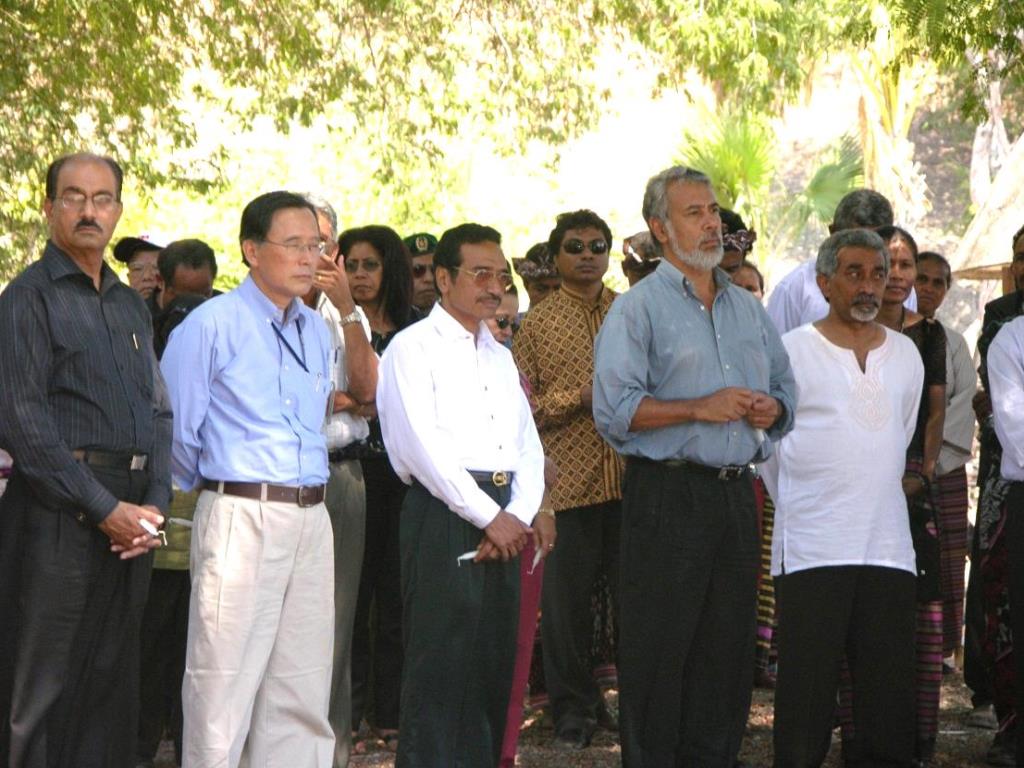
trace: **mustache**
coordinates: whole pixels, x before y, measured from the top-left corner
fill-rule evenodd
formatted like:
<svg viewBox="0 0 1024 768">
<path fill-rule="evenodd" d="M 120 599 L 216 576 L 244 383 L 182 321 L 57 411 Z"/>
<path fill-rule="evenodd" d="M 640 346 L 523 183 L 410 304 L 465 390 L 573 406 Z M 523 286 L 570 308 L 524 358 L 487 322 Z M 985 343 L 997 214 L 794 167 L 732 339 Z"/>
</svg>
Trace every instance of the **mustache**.
<svg viewBox="0 0 1024 768">
<path fill-rule="evenodd" d="M 866 305 L 874 307 L 880 306 L 880 300 L 872 294 L 858 294 L 854 299 L 852 303 L 855 305 Z"/>
<path fill-rule="evenodd" d="M 94 219 L 82 219 L 77 223 L 75 228 L 76 230 L 83 229 L 94 229 L 98 231 L 102 231 L 101 227 L 98 224 Z"/>
</svg>

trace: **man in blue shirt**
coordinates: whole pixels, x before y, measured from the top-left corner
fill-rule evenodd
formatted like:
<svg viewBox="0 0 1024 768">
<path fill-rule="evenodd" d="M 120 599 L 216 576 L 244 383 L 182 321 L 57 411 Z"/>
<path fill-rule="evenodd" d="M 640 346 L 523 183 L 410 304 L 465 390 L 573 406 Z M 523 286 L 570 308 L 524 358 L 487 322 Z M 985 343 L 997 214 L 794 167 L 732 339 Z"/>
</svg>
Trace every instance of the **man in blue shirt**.
<svg viewBox="0 0 1024 768">
<path fill-rule="evenodd" d="M 311 289 L 322 250 L 315 209 L 302 197 L 283 191 L 258 196 L 243 210 L 240 237 L 242 253 L 251 273 L 236 290 L 202 304 L 173 334 L 161 362 L 175 412 L 172 470 L 175 483 L 185 490 L 202 488 L 195 515 L 191 553 L 192 591 L 183 700 L 184 724 L 184 767 L 288 764 L 303 768 L 330 768 L 334 738 L 327 718 L 333 647 L 333 543 L 330 520 L 323 501 L 328 472 L 326 441 L 322 430 L 331 388 L 331 342 L 323 319 L 299 300 Z"/>
<path fill-rule="evenodd" d="M 677 165 L 658 174 L 647 183 L 642 212 L 663 258 L 656 271 L 615 301 L 596 340 L 593 409 L 598 432 L 627 460 L 623 497 L 619 667 L 621 740 L 624 766 L 631 768 L 675 765 L 732 768 L 741 743 L 752 686 L 759 541 L 751 469 L 771 453 L 771 443 L 791 428 L 796 391 L 788 357 L 774 328 L 759 302 L 716 267 L 722 257 L 721 218 L 708 177 Z"/>
</svg>

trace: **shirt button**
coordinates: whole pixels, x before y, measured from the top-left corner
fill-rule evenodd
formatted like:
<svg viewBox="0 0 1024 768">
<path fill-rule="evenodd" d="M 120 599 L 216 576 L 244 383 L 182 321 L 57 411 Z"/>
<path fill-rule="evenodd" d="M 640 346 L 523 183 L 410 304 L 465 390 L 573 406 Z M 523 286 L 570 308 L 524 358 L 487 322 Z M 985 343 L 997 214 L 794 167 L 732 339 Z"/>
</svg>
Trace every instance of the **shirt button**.
<svg viewBox="0 0 1024 768">
<path fill-rule="evenodd" d="M 286 399 L 285 401 L 286 405 L 291 405 L 291 401 L 290 399 Z"/>
<path fill-rule="evenodd" d="M 728 370 L 730 369 L 730 365 L 728 364 L 726 364 L 725 367 L 726 370 Z"/>
<path fill-rule="evenodd" d="M 86 517 L 85 513 L 80 511 L 76 515 L 76 520 L 80 523 L 85 523 L 86 519 Z"/>
<path fill-rule="evenodd" d="M 738 434 L 738 432 L 737 431 L 733 431 L 732 434 L 733 436 L 737 436 Z"/>
</svg>

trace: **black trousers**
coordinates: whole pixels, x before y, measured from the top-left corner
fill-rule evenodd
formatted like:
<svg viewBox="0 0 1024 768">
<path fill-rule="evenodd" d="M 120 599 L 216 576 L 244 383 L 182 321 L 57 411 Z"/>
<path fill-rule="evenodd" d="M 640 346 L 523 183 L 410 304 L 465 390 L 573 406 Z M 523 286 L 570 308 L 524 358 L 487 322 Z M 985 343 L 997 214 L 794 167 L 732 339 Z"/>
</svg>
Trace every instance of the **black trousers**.
<svg viewBox="0 0 1024 768">
<path fill-rule="evenodd" d="M 845 762 L 851 768 L 913 765 L 915 745 L 915 652 L 916 582 L 914 574 L 891 568 L 864 566 L 817 567 L 775 577 L 779 626 L 777 687 L 775 697 L 774 740 L 776 768 L 816 768 L 823 763 L 829 748 L 841 662 L 844 652 L 848 660 L 853 688 L 855 738 Z"/>
<path fill-rule="evenodd" d="M 144 609 L 140 634 L 140 707 L 137 754 L 140 761 L 153 760 L 165 729 L 174 742 L 177 763 L 181 764 L 183 727 L 181 694 L 185 664 L 188 618 L 191 584 L 188 570 L 154 569 L 151 576 L 148 598 Z"/>
<path fill-rule="evenodd" d="M 621 504 L 618 500 L 585 507 L 561 510 L 557 514 L 558 545 L 546 559 L 543 585 L 541 630 L 545 683 L 551 702 L 556 734 L 562 734 L 574 729 L 593 729 L 601 694 L 592 674 L 591 651 L 594 623 L 591 598 L 599 575 L 606 574 L 611 589 L 613 609 L 617 613 L 620 550 Z"/>
<path fill-rule="evenodd" d="M 1008 580 L 1012 634 L 1014 638 L 1024 638 L 1024 482 L 1013 482 L 1006 500 L 1007 510 L 1007 542 L 1009 566 Z M 1019 718 L 1024 709 L 1024 665 L 1021 661 L 1024 655 L 1017 656 L 1015 647 L 1015 656 L 1018 660 L 1016 667 L 1016 708 Z M 1024 765 L 1024 729 L 1018 724 L 1016 731 L 1017 735 L 1017 765 Z M 1024 645 L 1024 641 L 1017 640 L 1018 644 Z"/>
<path fill-rule="evenodd" d="M 457 557 L 479 547 L 483 532 L 458 516 L 416 482 L 407 493 L 402 512 L 401 538 L 405 649 L 399 745 L 396 768 L 493 768 L 499 761 L 513 674 L 519 607 L 519 561 L 456 564 Z M 510 487 L 480 486 L 502 506 L 509 502 Z"/>
<path fill-rule="evenodd" d="M 624 768 L 732 768 L 742 742 L 753 682 L 756 610 L 756 583 L 760 554 L 753 486 L 750 476 L 724 482 L 707 473 L 630 458 L 626 468 L 623 503 L 619 633 L 620 731 Z"/>
<path fill-rule="evenodd" d="M 10 727 L 0 739 L 0 764 L 12 768 L 118 768 L 134 766 L 138 710 L 139 628 L 148 587 L 152 558 L 149 554 L 125 562 L 109 551 L 110 540 L 91 524 L 78 522 L 75 509 L 51 509 L 40 502 L 17 471 L 0 505 L 0 521 L 2 591 L 17 598 L 0 600 L 0 650 L 7 670 L 0 674 L 0 721 Z M 144 473 L 93 468 L 96 476 L 118 499 L 139 503 L 145 494 L 147 478 Z"/>
<path fill-rule="evenodd" d="M 990 705 L 993 701 L 992 683 L 989 671 L 992 665 L 986 662 L 984 647 L 985 629 L 985 610 L 981 568 L 980 537 L 979 529 L 975 525 L 970 546 L 970 561 L 966 595 L 963 674 L 965 684 L 972 690 L 972 706 Z"/>
<path fill-rule="evenodd" d="M 355 612 L 351 658 L 352 729 L 357 731 L 364 714 L 372 725 L 380 729 L 394 729 L 398 727 L 403 660 L 399 536 L 401 512 L 407 488 L 394 472 L 387 457 L 361 460 L 366 500 L 365 533 L 361 575 Z M 372 699 L 372 712 L 365 711 L 368 699 Z M 372 679 L 372 694 L 368 691 Z"/>
</svg>

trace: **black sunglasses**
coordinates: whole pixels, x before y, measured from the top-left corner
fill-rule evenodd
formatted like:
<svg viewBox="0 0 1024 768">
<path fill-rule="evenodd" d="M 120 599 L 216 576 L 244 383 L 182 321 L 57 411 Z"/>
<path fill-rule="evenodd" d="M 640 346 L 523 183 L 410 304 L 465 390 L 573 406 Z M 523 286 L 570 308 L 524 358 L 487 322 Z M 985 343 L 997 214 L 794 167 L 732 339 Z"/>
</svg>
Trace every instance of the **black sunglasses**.
<svg viewBox="0 0 1024 768">
<path fill-rule="evenodd" d="M 433 276 L 434 272 L 434 268 L 432 264 L 414 264 L 412 267 L 412 274 L 416 279 L 423 277 L 428 270 Z"/>
<path fill-rule="evenodd" d="M 519 329 L 521 324 L 517 317 L 515 318 L 507 316 L 496 316 L 495 319 L 496 324 L 499 329 L 504 330 L 511 326 L 513 333 L 517 332 Z"/>
<path fill-rule="evenodd" d="M 562 246 L 563 250 L 567 253 L 573 255 L 580 255 L 587 247 L 593 255 L 600 255 L 608 251 L 608 243 L 603 239 L 595 239 L 586 244 L 582 239 L 574 238 L 565 241 Z"/>
</svg>

